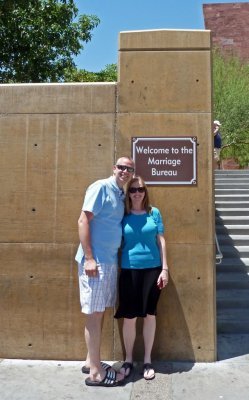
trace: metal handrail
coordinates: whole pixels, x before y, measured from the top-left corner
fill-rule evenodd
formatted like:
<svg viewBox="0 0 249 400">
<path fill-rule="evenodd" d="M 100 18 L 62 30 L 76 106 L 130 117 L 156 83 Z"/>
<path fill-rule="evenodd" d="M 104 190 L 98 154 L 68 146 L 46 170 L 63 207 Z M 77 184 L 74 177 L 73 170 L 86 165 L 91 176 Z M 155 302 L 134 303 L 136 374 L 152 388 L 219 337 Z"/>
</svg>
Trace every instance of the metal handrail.
<svg viewBox="0 0 249 400">
<path fill-rule="evenodd" d="M 216 264 L 220 264 L 222 262 L 223 256 L 222 252 L 221 252 L 218 240 L 216 233 L 215 234 L 216 251 Z"/>
</svg>

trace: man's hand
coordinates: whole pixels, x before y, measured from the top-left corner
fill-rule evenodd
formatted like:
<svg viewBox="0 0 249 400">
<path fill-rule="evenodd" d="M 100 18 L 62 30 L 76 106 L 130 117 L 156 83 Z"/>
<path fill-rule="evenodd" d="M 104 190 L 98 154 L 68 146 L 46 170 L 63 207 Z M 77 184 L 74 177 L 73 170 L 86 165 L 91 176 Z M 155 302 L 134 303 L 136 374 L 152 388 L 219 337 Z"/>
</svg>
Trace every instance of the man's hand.
<svg viewBox="0 0 249 400">
<path fill-rule="evenodd" d="M 98 273 L 97 264 L 94 258 L 93 258 L 86 260 L 84 264 L 84 269 L 87 276 L 92 277 L 96 277 Z"/>
</svg>

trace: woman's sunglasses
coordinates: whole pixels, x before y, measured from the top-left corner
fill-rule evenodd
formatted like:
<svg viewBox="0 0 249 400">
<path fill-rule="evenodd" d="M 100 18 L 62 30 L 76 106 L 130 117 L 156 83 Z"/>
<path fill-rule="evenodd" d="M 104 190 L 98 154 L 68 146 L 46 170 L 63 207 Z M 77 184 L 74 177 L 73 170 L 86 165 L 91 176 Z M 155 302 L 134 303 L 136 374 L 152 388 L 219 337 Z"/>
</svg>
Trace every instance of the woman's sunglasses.
<svg viewBox="0 0 249 400">
<path fill-rule="evenodd" d="M 142 193 L 146 192 L 145 191 L 145 187 L 141 187 L 135 188 L 136 187 L 132 187 L 130 188 L 129 189 L 129 193 L 132 193 L 133 194 L 137 192 Z"/>
</svg>

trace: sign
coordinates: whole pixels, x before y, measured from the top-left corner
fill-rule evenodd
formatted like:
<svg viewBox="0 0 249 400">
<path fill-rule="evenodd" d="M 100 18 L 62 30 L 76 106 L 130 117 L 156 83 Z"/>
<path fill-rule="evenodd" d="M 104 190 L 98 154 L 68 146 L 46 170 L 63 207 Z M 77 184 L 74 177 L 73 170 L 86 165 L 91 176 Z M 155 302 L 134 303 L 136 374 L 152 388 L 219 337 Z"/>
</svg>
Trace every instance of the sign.
<svg viewBox="0 0 249 400">
<path fill-rule="evenodd" d="M 196 154 L 197 137 L 132 137 L 132 158 L 134 159 L 136 168 L 136 175 L 140 175 L 148 185 L 197 185 Z"/>
</svg>

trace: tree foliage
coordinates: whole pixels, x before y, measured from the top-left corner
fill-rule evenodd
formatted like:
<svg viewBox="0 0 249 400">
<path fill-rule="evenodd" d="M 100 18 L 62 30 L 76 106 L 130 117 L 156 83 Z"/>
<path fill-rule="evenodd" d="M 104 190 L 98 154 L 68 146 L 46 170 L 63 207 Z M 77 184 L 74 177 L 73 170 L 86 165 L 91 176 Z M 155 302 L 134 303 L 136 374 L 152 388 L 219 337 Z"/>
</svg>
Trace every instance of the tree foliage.
<svg viewBox="0 0 249 400">
<path fill-rule="evenodd" d="M 113 82 L 117 81 L 117 65 L 115 64 L 108 64 L 106 67 L 99 72 L 90 72 L 84 69 L 80 69 L 78 70 L 75 68 L 71 70 L 67 70 L 65 74 L 65 82 Z"/>
<path fill-rule="evenodd" d="M 215 51 L 213 57 L 214 106 L 213 110 L 214 114 L 214 119 L 218 119 L 222 124 L 222 137 L 223 145 L 221 154 L 223 158 L 233 157 L 238 161 L 241 167 L 245 166 L 249 164 L 249 64 L 241 62 L 238 58 L 232 57 L 228 58 L 223 56 L 217 51 Z"/>
<path fill-rule="evenodd" d="M 83 48 L 83 42 L 87 42 L 91 40 L 92 36 L 92 31 L 99 23 L 99 19 L 93 15 L 80 15 L 77 20 L 78 10 L 73 0 L 0 0 L 0 35 L 1 39 L 0 54 L 0 83 L 21 82 L 56 82 L 64 80 L 65 70 L 75 68 L 73 57 L 78 55 Z"/>
</svg>

